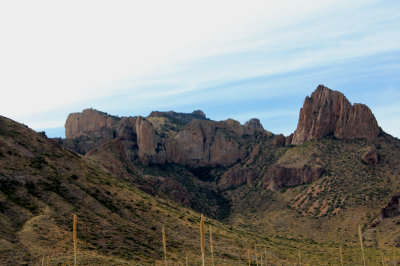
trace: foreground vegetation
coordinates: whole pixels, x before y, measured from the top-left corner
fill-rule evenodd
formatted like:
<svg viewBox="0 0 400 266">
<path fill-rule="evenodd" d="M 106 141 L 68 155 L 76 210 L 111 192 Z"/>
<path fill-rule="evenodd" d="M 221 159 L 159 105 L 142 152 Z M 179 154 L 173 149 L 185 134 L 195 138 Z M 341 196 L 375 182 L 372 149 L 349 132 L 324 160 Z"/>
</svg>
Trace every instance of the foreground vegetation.
<svg viewBox="0 0 400 266">
<path fill-rule="evenodd" d="M 301 241 L 294 239 L 270 238 L 258 238 L 250 234 L 243 238 L 247 243 L 237 243 L 241 238 L 233 231 L 217 230 L 217 235 L 211 231 L 213 221 L 209 219 L 205 221 L 202 214 L 199 223 L 199 234 L 192 239 L 198 239 L 198 248 L 189 249 L 184 244 L 179 247 L 174 246 L 173 236 L 168 236 L 164 226 L 161 230 L 158 248 L 163 255 L 153 261 L 145 262 L 145 264 L 164 265 L 287 265 L 397 265 L 399 253 L 399 248 L 385 246 L 379 237 L 380 232 L 376 231 L 376 238 L 377 246 L 364 248 L 363 234 L 360 225 L 358 233 L 359 243 L 347 244 L 337 246 L 332 243 L 317 243 Z M 91 265 L 101 263 L 116 265 L 122 265 L 143 264 L 144 262 L 136 262 L 129 260 L 125 260 L 110 256 L 102 256 L 95 252 L 90 251 L 84 241 L 80 241 L 79 252 L 76 236 L 77 231 L 76 222 L 76 215 L 73 215 L 72 252 L 60 254 L 53 254 L 54 258 L 44 254 L 41 261 L 42 265 L 52 264 L 73 265 Z M 213 245 L 213 241 L 217 240 L 221 244 L 222 238 L 231 238 L 232 246 L 220 245 Z M 207 233 L 204 224 L 206 223 L 210 224 Z M 248 232 L 240 232 L 244 235 Z M 258 240 L 260 243 L 254 242 Z"/>
</svg>

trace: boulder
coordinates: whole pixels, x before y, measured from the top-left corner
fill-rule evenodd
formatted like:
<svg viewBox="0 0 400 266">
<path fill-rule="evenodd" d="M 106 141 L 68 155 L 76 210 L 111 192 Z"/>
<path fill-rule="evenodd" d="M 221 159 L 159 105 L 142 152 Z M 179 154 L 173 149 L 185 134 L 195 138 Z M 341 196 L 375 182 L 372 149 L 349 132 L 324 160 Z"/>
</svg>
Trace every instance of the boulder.
<svg viewBox="0 0 400 266">
<path fill-rule="evenodd" d="M 395 195 L 394 195 L 388 203 L 384 208 L 382 208 L 380 213 L 381 215 L 381 219 L 390 217 L 394 217 L 400 214 L 400 206 L 399 201 L 400 197 L 400 193 L 399 193 Z"/>
<path fill-rule="evenodd" d="M 377 164 L 379 161 L 379 157 L 377 151 L 375 149 L 371 149 L 364 153 L 363 157 L 362 155 L 362 160 L 365 164 L 369 165 L 373 164 Z"/>
</svg>

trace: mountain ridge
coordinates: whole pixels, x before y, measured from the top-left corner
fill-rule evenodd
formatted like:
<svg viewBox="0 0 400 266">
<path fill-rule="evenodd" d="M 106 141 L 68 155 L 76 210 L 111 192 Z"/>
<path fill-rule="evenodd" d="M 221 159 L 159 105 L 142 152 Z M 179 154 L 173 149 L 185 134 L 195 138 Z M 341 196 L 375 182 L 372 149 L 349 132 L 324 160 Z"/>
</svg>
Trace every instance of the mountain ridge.
<svg viewBox="0 0 400 266">
<path fill-rule="evenodd" d="M 58 239 L 54 254 L 64 254 L 56 260 L 60 263 L 71 260 L 71 255 L 67 253 L 70 222 L 73 211 L 84 217 L 85 199 L 89 204 L 90 236 L 89 247 L 82 250 L 87 257 L 86 263 L 103 263 L 118 264 L 118 259 L 128 263 L 150 264 L 162 261 L 162 250 L 159 246 L 159 230 L 164 224 L 176 239 L 170 241 L 172 260 L 177 261 L 184 255 L 183 247 L 188 244 L 193 250 L 197 243 L 192 234 L 197 234 L 199 213 L 205 213 L 211 223 L 218 228 L 216 247 L 225 250 L 216 256 L 221 264 L 228 264 L 246 257 L 246 245 L 260 243 L 267 246 L 275 263 L 288 263 L 292 255 L 303 249 L 306 261 L 327 261 L 315 250 L 323 250 L 336 253 L 336 245 L 343 242 L 348 249 L 356 248 L 358 224 L 362 226 L 370 263 L 379 253 L 375 238 L 376 229 L 383 233 L 385 243 L 397 246 L 400 228 L 396 227 L 400 220 L 397 210 L 400 187 L 400 141 L 381 130 L 376 134 L 377 123 L 365 137 L 352 138 L 342 132 L 354 132 L 346 121 L 337 123 L 335 106 L 341 106 L 338 117 L 350 117 L 351 109 L 342 96 L 327 88 L 316 89 L 343 100 L 324 106 L 324 101 L 306 100 L 304 108 L 330 114 L 325 121 L 323 115 L 299 115 L 299 130 L 306 138 L 299 143 L 293 143 L 294 135 L 276 135 L 264 129 L 259 120 L 253 119 L 242 125 L 235 120 L 211 121 L 200 111 L 188 115 L 172 112 L 154 112 L 148 117 L 116 117 L 93 109 L 71 115 L 68 139 L 51 139 L 11 120 L 0 117 L 0 235 L 7 252 L 0 256 L 0 262 L 7 264 L 14 255 L 19 262 L 37 262 L 53 239 Z M 31 242 L 38 237 L 46 225 L 60 234 L 44 233 L 43 242 Z M 365 112 L 367 121 L 374 118 L 369 109 Z M 80 231 L 79 239 L 83 242 L 84 234 Z M 91 248 L 96 250 L 96 255 L 90 255 Z M 328 130 L 323 130 L 320 125 L 327 125 Z M 80 220 L 80 229 L 84 226 L 84 220 Z M 325 132 L 322 138 L 317 138 L 321 132 Z M 358 255 L 346 254 L 353 259 Z"/>
<path fill-rule="evenodd" d="M 237 121 L 230 119 L 223 121 L 214 121 L 207 119 L 205 113 L 199 110 L 188 114 L 172 112 L 153 112 L 147 117 L 121 117 L 111 116 L 93 109 L 87 109 L 82 112 L 69 115 L 66 122 L 66 142 L 65 147 L 69 147 L 68 140 L 88 137 L 90 141 L 74 141 L 84 143 L 74 151 L 84 150 L 86 145 L 93 149 L 93 143 L 103 143 L 119 138 L 131 162 L 137 158 L 145 165 L 174 163 L 187 167 L 232 167 L 236 165 L 236 170 L 224 175 L 223 181 L 219 182 L 223 188 L 231 187 L 229 179 L 236 184 L 247 183 L 238 174 L 249 175 L 246 179 L 250 180 L 263 175 L 264 187 L 275 191 L 283 186 L 292 186 L 312 182 L 319 178 L 326 173 L 324 166 L 305 163 L 292 168 L 278 163 L 270 167 L 269 171 L 238 169 L 237 165 L 244 163 L 248 167 L 257 155 L 256 151 L 259 144 L 274 138 L 276 147 L 287 147 L 291 145 L 299 145 L 308 140 L 319 140 L 330 136 L 343 140 L 362 139 L 373 139 L 383 133 L 370 109 L 366 105 L 358 104 L 352 105 L 342 93 L 330 89 L 320 84 L 311 95 L 307 96 L 300 111 L 298 125 L 295 131 L 287 137 L 273 134 L 264 129 L 259 120 L 254 118 L 242 125 Z M 378 160 L 378 153 L 371 151 L 363 160 L 374 162 Z"/>
</svg>

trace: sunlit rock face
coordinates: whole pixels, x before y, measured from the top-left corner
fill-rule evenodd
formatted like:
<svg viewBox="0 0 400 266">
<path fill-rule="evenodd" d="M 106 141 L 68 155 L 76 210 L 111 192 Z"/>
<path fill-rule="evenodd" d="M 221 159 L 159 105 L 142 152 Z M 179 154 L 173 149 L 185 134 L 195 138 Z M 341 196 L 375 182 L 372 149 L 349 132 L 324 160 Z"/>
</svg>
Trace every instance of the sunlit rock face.
<svg viewBox="0 0 400 266">
<path fill-rule="evenodd" d="M 340 92 L 331 90 L 320 84 L 310 97 L 306 97 L 303 106 L 300 111 L 299 119 L 297 128 L 295 132 L 291 143 L 296 145 L 311 139 L 318 140 L 331 135 L 339 139 L 343 139 L 374 138 L 380 133 L 380 129 L 374 116 L 371 111 L 366 105 L 360 104 L 356 104 L 352 105 L 344 95 Z"/>
</svg>

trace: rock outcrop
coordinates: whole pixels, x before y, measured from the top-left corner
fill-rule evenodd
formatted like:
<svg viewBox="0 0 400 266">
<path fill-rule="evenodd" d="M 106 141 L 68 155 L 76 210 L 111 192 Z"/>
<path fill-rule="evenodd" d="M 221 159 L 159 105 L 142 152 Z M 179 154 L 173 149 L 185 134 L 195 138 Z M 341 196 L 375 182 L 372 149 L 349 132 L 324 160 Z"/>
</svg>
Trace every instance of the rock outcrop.
<svg viewBox="0 0 400 266">
<path fill-rule="evenodd" d="M 137 142 L 139 150 L 138 155 L 141 160 L 144 164 L 148 164 L 153 158 L 156 154 L 157 142 L 155 132 L 150 122 L 142 117 L 140 116 L 139 116 L 136 121 Z"/>
<path fill-rule="evenodd" d="M 136 172 L 135 168 L 128 158 L 123 145 L 118 138 L 111 141 L 105 143 L 98 147 L 93 149 L 87 153 L 84 158 L 95 162 L 100 165 L 108 171 L 115 174 L 116 172 L 118 176 L 129 178 L 130 174 Z"/>
<path fill-rule="evenodd" d="M 377 164 L 379 161 L 379 157 L 377 152 L 375 149 L 371 149 L 364 153 L 362 160 L 365 164 L 369 165 L 373 164 Z"/>
<path fill-rule="evenodd" d="M 287 146 L 291 145 L 293 138 L 294 133 L 293 135 L 293 133 L 291 134 L 287 137 L 286 138 L 285 142 L 285 146 Z"/>
<path fill-rule="evenodd" d="M 246 167 L 242 167 L 239 165 L 233 167 L 224 173 L 218 183 L 220 189 L 227 189 L 231 187 L 236 187 L 244 184 L 248 184 L 255 180 L 256 179 L 258 175 L 256 170 L 252 168 Z"/>
<path fill-rule="evenodd" d="M 186 188 L 184 187 L 178 182 L 172 178 L 166 178 L 162 183 L 158 185 L 158 189 L 163 192 L 170 196 L 170 197 L 188 207 L 191 207 L 191 199 L 190 194 Z"/>
<path fill-rule="evenodd" d="M 343 140 L 349 139 L 368 138 L 375 138 L 381 131 L 374 116 L 369 108 L 362 104 L 354 104 L 353 106 L 341 92 L 331 90 L 323 85 L 319 85 L 316 90 L 312 93 L 311 97 L 306 97 L 303 106 L 300 111 L 299 119 L 297 128 L 293 136 L 292 143 L 296 145 L 311 139 L 318 140 L 330 135 Z"/>
<path fill-rule="evenodd" d="M 149 117 L 165 117 L 175 119 L 185 124 L 197 119 L 200 120 L 207 120 L 207 118 L 203 111 L 199 110 L 197 110 L 190 113 L 182 113 L 171 111 L 166 112 L 154 111 L 150 113 Z"/>
<path fill-rule="evenodd" d="M 396 216 L 400 214 L 400 203 L 399 201 L 400 197 L 400 193 L 399 193 L 395 195 L 394 195 L 386 206 L 382 209 L 381 210 L 381 216 L 382 220 L 384 218 L 392 217 Z"/>
<path fill-rule="evenodd" d="M 65 125 L 65 131 L 66 139 L 59 141 L 63 146 L 79 153 L 84 154 L 95 148 L 116 138 L 118 138 L 124 143 L 124 147 L 128 142 L 132 143 L 131 148 L 137 146 L 136 142 L 137 138 L 136 131 L 136 117 L 125 117 L 121 118 L 114 116 L 92 109 L 86 109 L 79 113 L 73 113 L 68 116 Z"/>
<path fill-rule="evenodd" d="M 96 132 L 98 137 L 105 137 L 112 138 L 113 133 L 112 129 L 116 124 L 118 119 L 103 112 L 98 111 L 93 109 L 86 109 L 79 113 L 73 113 L 69 115 L 66 121 L 65 126 L 65 134 L 66 138 L 77 138 L 82 136 L 86 136 L 91 133 Z"/>
<path fill-rule="evenodd" d="M 268 169 L 264 177 L 264 187 L 272 191 L 275 191 L 282 187 L 286 187 L 309 183 L 314 181 L 320 178 L 325 172 L 325 168 L 313 168 L 305 164 L 302 168 L 288 168 L 281 165 L 275 164 Z"/>
<path fill-rule="evenodd" d="M 275 142 L 275 146 L 278 147 L 279 147 L 285 146 L 286 141 L 286 137 L 282 134 L 281 134 L 277 136 L 276 137 Z"/>
<path fill-rule="evenodd" d="M 244 159 L 247 154 L 246 150 L 240 147 L 238 141 L 230 137 L 218 130 L 220 128 L 228 129 L 232 133 L 238 134 L 240 128 L 235 123 L 229 122 L 224 123 L 218 122 L 214 122 L 203 120 L 193 120 L 193 121 L 180 130 L 180 131 L 174 138 L 167 141 L 166 148 L 168 161 L 193 167 L 204 166 L 215 166 L 219 165 L 224 166 L 232 165 L 240 159 Z M 230 127 L 231 123 L 234 125 Z"/>
<path fill-rule="evenodd" d="M 264 129 L 260 122 L 260 120 L 256 118 L 252 118 L 244 124 L 244 134 L 248 135 L 252 135 L 256 132 L 264 132 Z"/>
<path fill-rule="evenodd" d="M 249 148 L 244 143 L 243 136 L 253 136 L 264 131 L 259 119 L 251 119 L 242 126 L 239 122 L 232 119 L 217 122 L 208 120 L 203 112 L 199 110 L 189 114 L 170 112 L 152 112 L 149 117 L 116 117 L 91 109 L 87 109 L 80 113 L 76 113 L 69 115 L 65 125 L 66 139 L 61 144 L 83 154 L 105 143 L 117 138 L 121 141 L 126 153 L 130 159 L 139 158 L 143 164 L 163 164 L 167 162 L 193 167 L 208 166 L 229 166 L 248 157 Z M 246 143 L 250 142 L 247 138 Z"/>
</svg>

